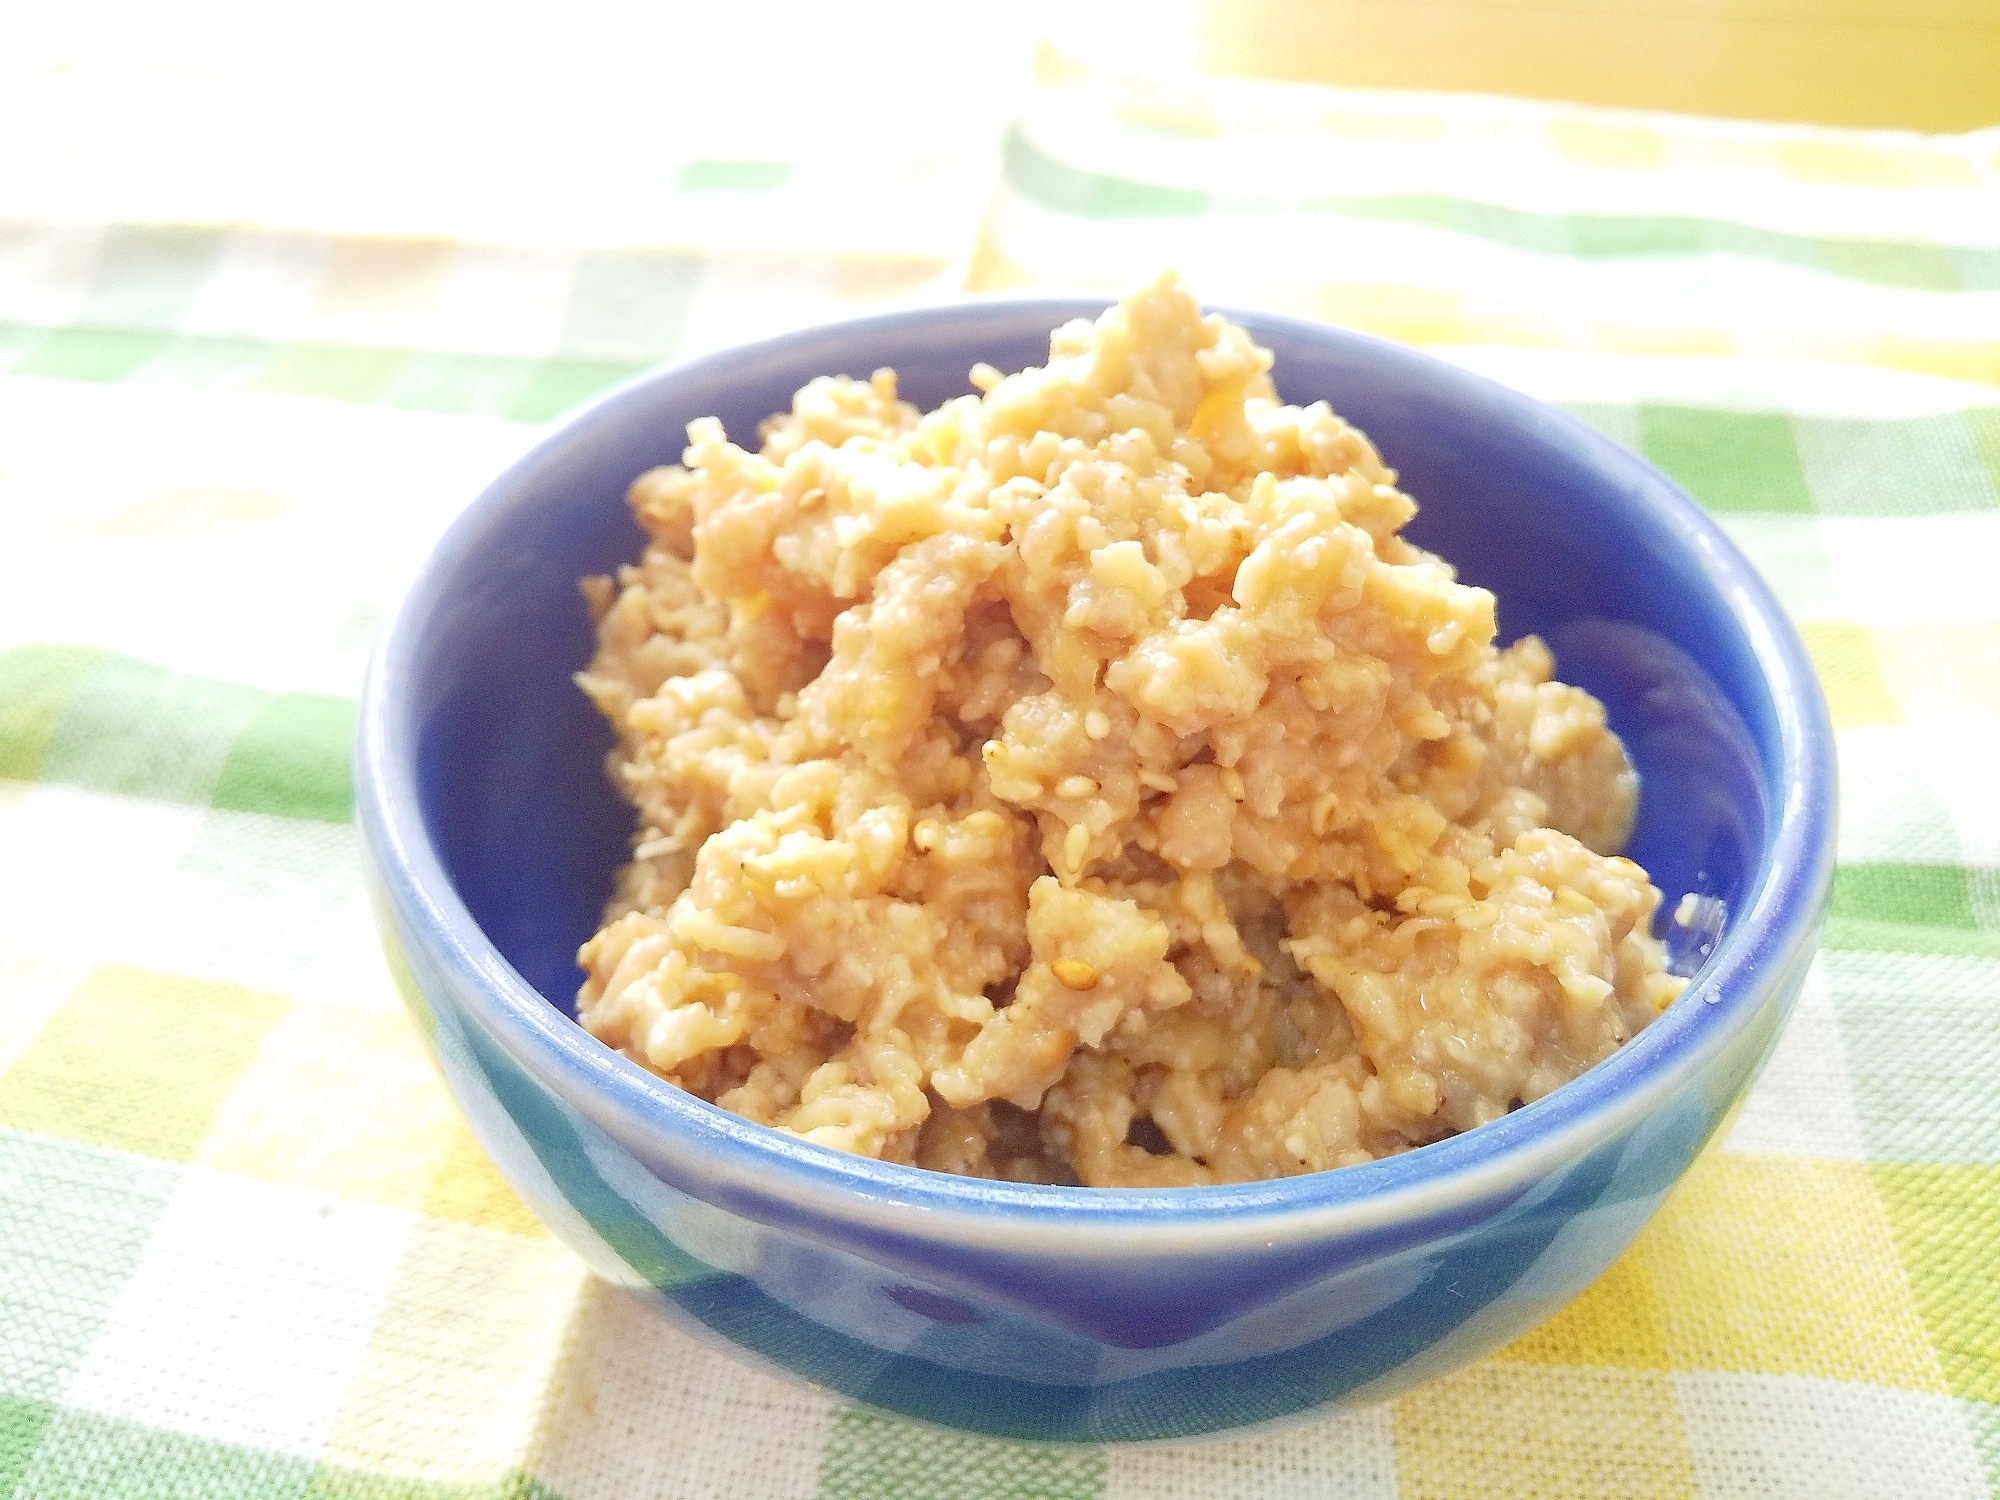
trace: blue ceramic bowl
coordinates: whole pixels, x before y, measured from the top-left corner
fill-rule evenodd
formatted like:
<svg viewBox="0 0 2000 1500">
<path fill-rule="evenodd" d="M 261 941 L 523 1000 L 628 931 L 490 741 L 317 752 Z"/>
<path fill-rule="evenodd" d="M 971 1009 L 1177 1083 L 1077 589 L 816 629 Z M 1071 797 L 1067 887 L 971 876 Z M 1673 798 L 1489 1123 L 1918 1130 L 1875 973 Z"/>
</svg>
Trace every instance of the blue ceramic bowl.
<svg viewBox="0 0 2000 1500">
<path fill-rule="evenodd" d="M 1503 638 L 1539 631 L 1565 676 L 1601 697 L 1644 777 L 1640 819 L 1630 850 L 1674 902 L 1690 890 L 1719 901 L 1727 924 L 1694 983 L 1652 1027 L 1573 1084 L 1484 1128 L 1394 1159 L 1271 1183 L 1168 1191 L 1068 1189 L 967 1180 L 855 1158 L 749 1123 L 678 1091 L 587 1036 L 572 1020 L 576 947 L 592 932 L 633 825 L 602 771 L 610 732 L 569 678 L 593 650 L 577 580 L 636 556 L 643 541 L 622 500 L 639 471 L 678 458 L 689 419 L 715 413 L 740 442 L 812 375 L 896 367 L 906 396 L 926 407 L 962 391 L 977 359 L 1008 370 L 1043 361 L 1050 328 L 1103 303 L 1004 299 L 905 311 L 805 331 L 643 375 L 569 416 L 475 500 L 441 541 L 383 640 L 363 699 L 357 765 L 359 820 L 383 937 L 404 992 L 476 1134 L 529 1206 L 594 1268 L 691 1330 L 876 1406 L 985 1434 L 1077 1441 L 1168 1439 L 1278 1420 L 1328 1404 L 1379 1399 L 1463 1364 L 1523 1333 L 1579 1293 L 1623 1250 L 1740 1098 L 1768 1053 L 1807 973 L 1831 874 L 1836 799 L 1831 730 L 1811 667 L 1780 607 L 1732 543 L 1663 475 L 1568 417 L 1409 349 L 1299 320 L 1238 315 L 1275 357 L 1279 391 L 1294 403 L 1323 398 L 1369 433 L 1423 508 L 1411 534 L 1498 594 Z"/>
</svg>

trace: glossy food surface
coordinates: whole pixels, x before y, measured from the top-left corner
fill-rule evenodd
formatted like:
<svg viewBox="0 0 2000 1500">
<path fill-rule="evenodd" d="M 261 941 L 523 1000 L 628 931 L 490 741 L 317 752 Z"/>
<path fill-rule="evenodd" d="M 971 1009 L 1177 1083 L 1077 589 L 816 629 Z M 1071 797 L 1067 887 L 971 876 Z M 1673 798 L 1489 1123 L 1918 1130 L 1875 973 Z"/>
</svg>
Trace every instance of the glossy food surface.
<svg viewBox="0 0 2000 1500">
<path fill-rule="evenodd" d="M 578 681 L 620 737 L 606 770 L 635 810 L 634 850 L 581 961 L 578 1019 L 592 1035 L 700 1099 L 824 1146 L 961 1175 L 1098 1187 L 1182 1187 L 1300 1175 L 1394 1155 L 1482 1125 L 1569 1082 L 1653 1021 L 1684 986 L 1652 930 L 1660 894 L 1621 850 L 1635 814 L 1638 780 L 1598 701 L 1566 682 L 1539 636 L 1495 647 L 1495 598 L 1401 535 L 1417 508 L 1363 434 L 1326 404 L 1277 401 L 1265 352 L 1168 273 L 1055 332 L 1045 361 L 924 411 L 897 396 L 893 371 L 812 380 L 742 448 L 709 419 L 691 425 L 686 463 L 647 471 L 628 497 L 650 543 L 618 576 L 586 579 L 598 650 Z"/>
</svg>

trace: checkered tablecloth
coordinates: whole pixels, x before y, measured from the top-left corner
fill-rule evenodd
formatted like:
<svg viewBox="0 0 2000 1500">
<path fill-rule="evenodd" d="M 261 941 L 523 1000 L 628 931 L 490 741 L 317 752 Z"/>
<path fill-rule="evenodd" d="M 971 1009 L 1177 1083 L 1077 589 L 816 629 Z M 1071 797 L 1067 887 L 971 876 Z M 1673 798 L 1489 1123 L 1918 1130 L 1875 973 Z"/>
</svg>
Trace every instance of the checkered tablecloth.
<svg viewBox="0 0 2000 1500">
<path fill-rule="evenodd" d="M 2000 1493 L 2000 265 L 2000 133 L 1937 140 L 1638 116 L 1516 102 L 1132 79 L 1045 55 L 1039 88 L 1001 138 L 952 160 L 692 157 L 660 172 L 645 236 L 339 234 L 274 224 L 80 220 L 45 210 L 0 220 L 0 1496 L 620 1500 L 630 1497 L 1985 1496 Z M 1046 1449 L 933 1432 L 744 1367 L 677 1334 L 593 1279 L 523 1211 L 457 1119 L 393 994 L 359 889 L 347 758 L 366 647 L 440 526 L 558 410 L 645 363 L 889 299 L 1026 284 L 1123 288 L 1170 261 L 1209 299 L 1314 315 L 1401 337 L 1578 413 L 1683 481 L 1770 576 L 1820 664 L 1840 736 L 1841 862 L 1825 949 L 1788 1033 L 1740 1117 L 1603 1281 L 1536 1334 L 1402 1400 L 1269 1435 L 1152 1450 Z M 857 191 L 906 215 L 900 238 L 855 208 Z"/>
</svg>

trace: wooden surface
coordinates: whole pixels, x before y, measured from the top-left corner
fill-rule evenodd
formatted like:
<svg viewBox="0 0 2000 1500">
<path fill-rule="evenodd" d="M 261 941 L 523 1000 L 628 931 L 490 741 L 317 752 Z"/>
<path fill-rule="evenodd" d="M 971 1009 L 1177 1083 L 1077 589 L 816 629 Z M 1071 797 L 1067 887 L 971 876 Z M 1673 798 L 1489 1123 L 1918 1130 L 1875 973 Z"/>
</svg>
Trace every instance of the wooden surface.
<svg viewBox="0 0 2000 1500">
<path fill-rule="evenodd" d="M 1370 86 L 1465 90 L 1740 117 L 1955 132 L 2000 124 L 2000 0 L 1479 0 L 1200 0 L 1200 52 L 1205 68 L 1223 74 Z"/>
</svg>

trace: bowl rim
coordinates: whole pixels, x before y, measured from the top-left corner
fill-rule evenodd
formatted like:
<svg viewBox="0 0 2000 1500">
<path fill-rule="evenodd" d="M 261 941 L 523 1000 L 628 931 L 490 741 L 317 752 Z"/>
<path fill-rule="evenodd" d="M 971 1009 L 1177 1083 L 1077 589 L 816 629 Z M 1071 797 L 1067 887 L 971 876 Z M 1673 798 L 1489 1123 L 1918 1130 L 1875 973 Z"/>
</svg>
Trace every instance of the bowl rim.
<svg viewBox="0 0 2000 1500">
<path fill-rule="evenodd" d="M 1703 574 L 1744 633 L 1772 700 L 1784 787 L 1771 812 L 1777 823 L 1748 898 L 1685 993 L 1633 1039 L 1565 1086 L 1495 1122 L 1394 1157 L 1318 1173 L 1239 1184 L 1173 1188 L 1060 1187 L 960 1177 L 844 1153 L 752 1122 L 688 1094 L 598 1041 L 521 976 L 480 929 L 449 878 L 417 802 L 414 707 L 395 691 L 442 605 L 439 586 L 538 468 L 665 385 L 696 384 L 742 366 L 798 359 L 931 326 L 1048 327 L 1110 307 L 1109 297 L 979 294 L 817 324 L 644 370 L 557 418 L 452 520 L 402 597 L 370 660 L 357 720 L 355 804 L 363 848 L 409 941 L 460 978 L 453 991 L 519 1067 L 642 1159 L 697 1165 L 685 1190 L 770 1222 L 842 1222 L 880 1236 L 974 1241 L 994 1251 L 1147 1254 L 1220 1250 L 1252 1240 L 1274 1246 L 1374 1230 L 1510 1199 L 1566 1162 L 1633 1125 L 1679 1091 L 1754 1017 L 1770 984 L 1814 947 L 1833 869 L 1837 774 L 1830 716 L 1804 644 L 1767 583 L 1709 515 L 1656 468 L 1562 411 L 1432 355 L 1363 333 L 1297 318 L 1204 303 L 1268 346 L 1272 335 L 1344 345 L 1350 353 L 1407 369 L 1513 417 L 1556 423 L 1568 441 L 1635 478 L 1625 498 L 1698 553 Z"/>
</svg>

